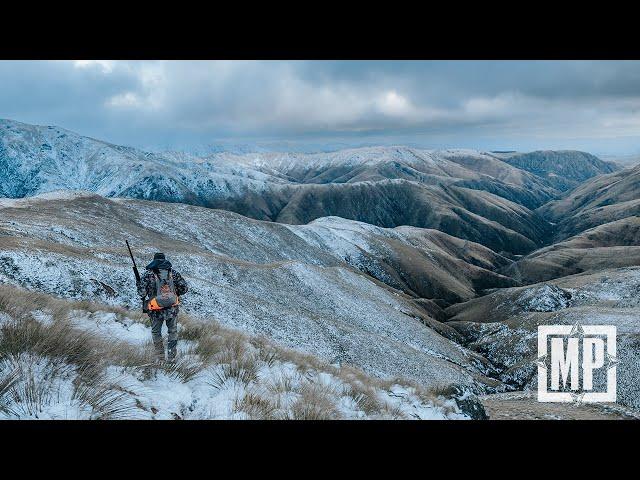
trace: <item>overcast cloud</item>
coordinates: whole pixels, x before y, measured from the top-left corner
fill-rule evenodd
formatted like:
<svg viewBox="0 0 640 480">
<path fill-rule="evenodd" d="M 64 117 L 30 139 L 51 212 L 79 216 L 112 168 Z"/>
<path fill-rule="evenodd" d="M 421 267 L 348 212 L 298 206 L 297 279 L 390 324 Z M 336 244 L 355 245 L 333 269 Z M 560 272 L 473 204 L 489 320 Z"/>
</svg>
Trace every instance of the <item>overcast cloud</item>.
<svg viewBox="0 0 640 480">
<path fill-rule="evenodd" d="M 319 61 L 298 62 L 208 61 L 0 61 L 0 117 L 38 124 L 57 125 L 79 133 L 117 143 L 146 148 L 196 148 L 220 142 L 287 141 L 295 145 L 402 143 L 435 148 L 458 147 L 494 149 L 576 148 L 602 153 L 640 153 L 640 62 L 478 61 L 425 62 Z"/>
</svg>

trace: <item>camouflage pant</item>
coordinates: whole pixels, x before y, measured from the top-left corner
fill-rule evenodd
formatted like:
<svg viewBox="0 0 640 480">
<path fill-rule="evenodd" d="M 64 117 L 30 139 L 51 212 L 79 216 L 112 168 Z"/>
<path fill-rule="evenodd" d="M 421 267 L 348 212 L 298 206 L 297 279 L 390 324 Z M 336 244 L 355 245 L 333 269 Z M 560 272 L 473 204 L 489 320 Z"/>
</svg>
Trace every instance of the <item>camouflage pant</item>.
<svg viewBox="0 0 640 480">
<path fill-rule="evenodd" d="M 177 347 L 177 326 L 178 308 L 176 307 L 164 310 L 149 312 L 149 316 L 151 321 L 151 329 L 153 342 L 157 357 L 164 359 L 164 348 L 162 338 L 162 325 L 166 322 L 168 333 L 168 342 L 167 346 L 169 359 L 175 358 Z"/>
</svg>

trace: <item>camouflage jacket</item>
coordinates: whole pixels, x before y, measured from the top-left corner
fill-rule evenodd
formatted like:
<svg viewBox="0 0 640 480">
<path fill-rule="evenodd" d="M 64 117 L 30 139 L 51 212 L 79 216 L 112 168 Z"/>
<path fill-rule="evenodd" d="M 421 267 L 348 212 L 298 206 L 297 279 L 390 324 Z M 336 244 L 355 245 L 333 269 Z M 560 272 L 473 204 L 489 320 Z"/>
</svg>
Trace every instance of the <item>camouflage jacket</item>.
<svg viewBox="0 0 640 480">
<path fill-rule="evenodd" d="M 144 299 L 153 299 L 156 295 L 156 280 L 153 271 L 146 270 L 141 277 L 141 281 L 137 284 L 137 288 L 139 296 Z M 183 295 L 188 292 L 188 285 L 180 273 L 173 269 L 171 269 L 176 293 L 179 296 Z"/>
</svg>

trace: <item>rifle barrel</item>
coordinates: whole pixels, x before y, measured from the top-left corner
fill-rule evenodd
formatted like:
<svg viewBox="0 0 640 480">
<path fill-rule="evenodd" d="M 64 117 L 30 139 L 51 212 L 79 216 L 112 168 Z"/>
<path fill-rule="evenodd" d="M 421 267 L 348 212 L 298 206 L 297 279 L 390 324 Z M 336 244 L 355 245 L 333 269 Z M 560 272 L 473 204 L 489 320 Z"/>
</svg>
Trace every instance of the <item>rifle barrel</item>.
<svg viewBox="0 0 640 480">
<path fill-rule="evenodd" d="M 133 256 L 128 240 L 125 240 L 133 265 L 134 274 L 137 282 L 140 282 L 140 275 L 138 270 L 137 265 Z"/>
</svg>

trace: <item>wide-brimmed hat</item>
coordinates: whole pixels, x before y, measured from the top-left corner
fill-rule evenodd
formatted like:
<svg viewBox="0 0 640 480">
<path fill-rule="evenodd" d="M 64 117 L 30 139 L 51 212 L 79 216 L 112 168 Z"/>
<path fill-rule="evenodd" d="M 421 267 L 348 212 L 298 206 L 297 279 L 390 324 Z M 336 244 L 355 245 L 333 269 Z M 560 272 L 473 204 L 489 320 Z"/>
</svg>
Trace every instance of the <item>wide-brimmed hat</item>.
<svg viewBox="0 0 640 480">
<path fill-rule="evenodd" d="M 154 254 L 153 261 L 148 265 L 146 267 L 147 270 L 171 270 L 172 265 L 166 258 L 164 253 L 159 252 Z"/>
</svg>

